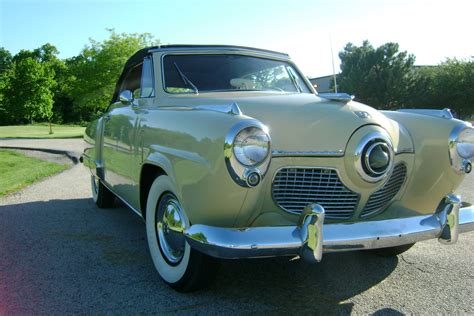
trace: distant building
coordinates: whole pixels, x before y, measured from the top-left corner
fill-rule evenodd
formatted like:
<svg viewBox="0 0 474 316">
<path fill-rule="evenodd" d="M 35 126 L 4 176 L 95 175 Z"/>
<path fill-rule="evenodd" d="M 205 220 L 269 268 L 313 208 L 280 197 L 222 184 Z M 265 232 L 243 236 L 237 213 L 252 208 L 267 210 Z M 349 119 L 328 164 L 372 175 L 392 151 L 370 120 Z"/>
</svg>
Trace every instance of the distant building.
<svg viewBox="0 0 474 316">
<path fill-rule="evenodd" d="M 321 93 L 332 92 L 334 92 L 333 85 L 334 87 L 333 79 L 334 79 L 333 75 L 329 75 L 320 77 L 313 78 L 309 78 L 309 80 L 313 86 L 316 85 L 316 90 Z"/>
</svg>

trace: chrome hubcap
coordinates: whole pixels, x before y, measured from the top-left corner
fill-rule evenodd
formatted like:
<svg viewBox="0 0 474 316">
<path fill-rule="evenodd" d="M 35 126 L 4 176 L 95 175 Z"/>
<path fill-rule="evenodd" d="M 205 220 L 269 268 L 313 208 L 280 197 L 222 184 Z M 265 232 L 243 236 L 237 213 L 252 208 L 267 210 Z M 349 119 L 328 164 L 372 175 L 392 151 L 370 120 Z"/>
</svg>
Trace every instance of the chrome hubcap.
<svg viewBox="0 0 474 316">
<path fill-rule="evenodd" d="M 178 201 L 173 197 L 167 199 L 166 204 L 157 211 L 156 228 L 157 236 L 159 240 L 159 244 L 163 255 L 171 264 L 177 264 L 182 258 L 184 254 L 185 244 L 185 239 L 183 233 L 185 229 L 185 224 L 183 218 L 182 211 Z"/>
</svg>

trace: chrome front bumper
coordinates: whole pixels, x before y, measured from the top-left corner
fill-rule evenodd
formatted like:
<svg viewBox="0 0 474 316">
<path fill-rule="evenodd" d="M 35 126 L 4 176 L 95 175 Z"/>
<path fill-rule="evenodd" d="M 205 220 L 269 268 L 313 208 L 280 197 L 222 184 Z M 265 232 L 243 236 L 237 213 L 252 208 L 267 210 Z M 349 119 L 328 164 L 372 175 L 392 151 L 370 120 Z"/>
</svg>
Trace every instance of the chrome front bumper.
<svg viewBox="0 0 474 316">
<path fill-rule="evenodd" d="M 460 233 L 474 230 L 474 206 L 461 207 L 461 199 L 455 195 L 450 195 L 445 198 L 445 205 L 433 215 L 376 221 L 368 221 L 352 223 L 324 224 L 324 210 L 319 204 L 311 204 L 306 207 L 297 226 L 256 227 L 241 229 L 222 228 L 198 224 L 193 225 L 184 232 L 187 241 L 194 249 L 214 257 L 223 258 L 249 258 L 294 255 L 298 255 L 311 262 L 321 261 L 323 252 L 334 252 L 392 247 L 435 238 L 445 244 L 455 243 Z"/>
</svg>

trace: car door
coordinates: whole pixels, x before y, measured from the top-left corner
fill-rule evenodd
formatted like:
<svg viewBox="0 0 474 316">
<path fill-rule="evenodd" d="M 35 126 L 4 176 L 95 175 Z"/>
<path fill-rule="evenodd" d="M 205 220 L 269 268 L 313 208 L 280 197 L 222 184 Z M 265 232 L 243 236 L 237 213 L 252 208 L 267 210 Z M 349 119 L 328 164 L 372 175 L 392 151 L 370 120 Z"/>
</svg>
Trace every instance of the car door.
<svg viewBox="0 0 474 316">
<path fill-rule="evenodd" d="M 141 160 L 142 158 L 139 146 L 139 140 L 138 123 L 142 106 L 146 105 L 153 102 L 154 94 L 152 63 L 150 57 L 146 57 L 144 60 L 130 68 L 123 78 L 123 82 L 118 84 L 120 85 L 119 97 L 121 92 L 128 90 L 132 92 L 133 98 L 130 103 L 124 103 L 117 99 L 111 106 L 109 112 L 104 116 L 103 153 L 104 175 L 105 181 L 112 191 L 135 209 L 139 209 L 139 181 Z"/>
</svg>

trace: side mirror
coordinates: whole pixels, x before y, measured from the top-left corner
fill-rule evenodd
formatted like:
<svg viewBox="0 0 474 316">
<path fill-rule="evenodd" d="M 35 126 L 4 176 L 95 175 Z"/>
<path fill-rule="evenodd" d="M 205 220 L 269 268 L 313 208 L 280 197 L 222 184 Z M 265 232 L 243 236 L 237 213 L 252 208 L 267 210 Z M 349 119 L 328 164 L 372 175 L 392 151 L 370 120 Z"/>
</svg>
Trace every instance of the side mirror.
<svg viewBox="0 0 474 316">
<path fill-rule="evenodd" d="M 130 105 L 133 101 L 133 95 L 131 91 L 129 90 L 125 90 L 121 92 L 120 91 L 119 99 L 122 104 L 126 105 Z"/>
</svg>

